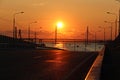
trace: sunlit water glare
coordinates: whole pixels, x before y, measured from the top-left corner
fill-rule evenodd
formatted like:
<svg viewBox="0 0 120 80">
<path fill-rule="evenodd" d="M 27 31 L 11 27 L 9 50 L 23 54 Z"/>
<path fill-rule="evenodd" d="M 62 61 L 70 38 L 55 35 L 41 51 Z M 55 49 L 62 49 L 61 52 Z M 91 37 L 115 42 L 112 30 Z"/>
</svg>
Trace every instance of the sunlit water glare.
<svg viewBox="0 0 120 80">
<path fill-rule="evenodd" d="M 66 50 L 71 51 L 99 51 L 105 46 L 102 44 L 98 43 L 94 44 L 96 43 L 90 43 L 86 45 L 88 46 L 85 46 L 84 42 L 60 42 L 56 44 L 51 42 L 46 42 L 46 44 L 45 42 L 46 46 L 51 47 L 56 47 L 57 48 Z"/>
</svg>

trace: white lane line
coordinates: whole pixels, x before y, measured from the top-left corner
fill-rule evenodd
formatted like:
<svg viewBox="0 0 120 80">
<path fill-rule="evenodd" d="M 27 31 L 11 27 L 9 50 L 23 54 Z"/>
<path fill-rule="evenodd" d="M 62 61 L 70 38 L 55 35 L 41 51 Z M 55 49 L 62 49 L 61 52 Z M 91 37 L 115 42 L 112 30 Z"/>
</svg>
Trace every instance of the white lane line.
<svg viewBox="0 0 120 80">
<path fill-rule="evenodd" d="M 89 56 L 86 60 L 83 61 L 79 64 L 73 69 L 72 70 L 63 80 L 67 80 L 77 69 L 80 69 L 78 68 L 82 65 L 92 57 L 94 55 Z"/>
</svg>

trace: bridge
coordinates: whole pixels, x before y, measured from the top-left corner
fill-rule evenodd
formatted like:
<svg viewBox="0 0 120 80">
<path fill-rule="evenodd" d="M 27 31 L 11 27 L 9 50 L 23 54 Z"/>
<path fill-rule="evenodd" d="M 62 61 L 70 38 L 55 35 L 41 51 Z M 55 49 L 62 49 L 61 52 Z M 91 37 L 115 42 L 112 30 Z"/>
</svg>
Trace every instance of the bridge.
<svg viewBox="0 0 120 80">
<path fill-rule="evenodd" d="M 38 43 L 45 42 L 55 42 L 55 39 L 47 39 L 35 38 L 37 39 L 33 38 L 28 39 L 30 38 L 22 38 L 22 40 L 30 42 L 34 42 Z M 57 39 L 57 42 L 85 42 L 87 40 L 81 39 Z M 103 43 L 105 41 L 99 40 L 96 41 L 96 42 L 100 42 Z M 89 40 L 89 42 L 95 42 L 95 41 L 96 40 Z M 107 40 L 106 42 L 108 42 Z"/>
</svg>

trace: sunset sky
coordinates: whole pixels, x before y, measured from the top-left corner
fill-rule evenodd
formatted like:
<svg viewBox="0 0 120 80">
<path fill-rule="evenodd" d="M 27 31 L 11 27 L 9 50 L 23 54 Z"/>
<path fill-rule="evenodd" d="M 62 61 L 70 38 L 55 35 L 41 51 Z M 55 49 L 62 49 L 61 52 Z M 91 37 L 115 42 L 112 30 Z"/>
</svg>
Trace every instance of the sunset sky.
<svg viewBox="0 0 120 80">
<path fill-rule="evenodd" d="M 91 34 L 95 32 L 93 31 L 101 31 L 97 33 L 97 37 L 98 35 L 99 39 L 103 39 L 103 30 L 97 27 L 99 26 L 106 27 L 106 33 L 107 39 L 110 39 L 110 34 L 109 36 L 110 31 L 110 27 L 109 29 L 110 24 L 105 24 L 104 21 L 112 21 L 112 23 L 115 19 L 115 16 L 106 14 L 107 11 L 109 11 L 118 15 L 118 9 L 120 5 L 117 1 L 113 0 L 0 0 L 0 29 L 1 33 L 0 34 L 11 35 L 12 37 L 13 21 L 12 23 L 13 18 L 13 14 L 19 12 L 23 11 L 25 13 L 23 14 L 17 14 L 16 17 L 16 24 L 17 28 L 21 29 L 23 33 L 22 34 L 23 37 L 27 37 L 27 35 L 28 25 L 32 22 L 37 21 L 37 23 L 31 24 L 31 30 L 32 34 L 35 30 L 38 33 L 37 37 L 42 38 L 54 38 L 54 34 L 56 25 L 56 23 L 60 21 L 63 23 L 63 27 L 60 29 L 58 29 L 58 37 L 61 38 L 76 38 L 80 39 L 84 38 L 84 34 L 87 26 L 89 26 Z M 91 35 L 92 38 L 95 35 Z M 114 31 L 113 34 L 114 36 Z"/>
</svg>

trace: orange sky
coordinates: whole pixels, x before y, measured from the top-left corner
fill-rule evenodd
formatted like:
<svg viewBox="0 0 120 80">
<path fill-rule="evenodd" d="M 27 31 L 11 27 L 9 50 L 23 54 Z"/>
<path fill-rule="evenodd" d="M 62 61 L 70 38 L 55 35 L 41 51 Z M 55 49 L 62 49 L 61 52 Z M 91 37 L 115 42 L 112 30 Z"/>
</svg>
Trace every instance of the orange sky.
<svg viewBox="0 0 120 80">
<path fill-rule="evenodd" d="M 110 37 L 109 32 L 110 34 L 110 30 L 108 27 L 111 25 L 103 23 L 105 20 L 112 21 L 116 20 L 115 19 L 115 16 L 106 14 L 107 10 L 108 11 L 118 14 L 118 8 L 120 4 L 117 1 L 113 0 L 0 0 L 0 28 L 1 34 L 11 35 L 12 27 L 13 14 L 17 12 L 24 11 L 24 14 L 22 14 L 16 15 L 16 23 L 17 27 L 21 29 L 23 33 L 22 36 L 28 37 L 25 35 L 27 35 L 28 25 L 32 22 L 37 21 L 37 23 L 33 24 L 31 24 L 31 31 L 33 32 L 36 30 L 38 34 L 37 36 L 41 38 L 54 38 L 54 32 L 56 24 L 58 21 L 62 21 L 64 23 L 64 27 L 63 28 L 58 30 L 58 37 L 61 38 L 80 38 L 78 39 L 84 38 L 84 35 L 83 35 L 85 31 L 87 26 L 89 26 L 91 33 L 95 32 L 93 31 L 98 31 L 98 26 L 106 27 L 106 34 L 107 32 L 106 38 L 109 39 Z M 98 33 L 99 39 L 103 39 L 103 31 L 99 32 Z M 114 36 L 114 31 L 113 34 Z M 90 36 L 93 37 L 92 35 Z"/>
</svg>

